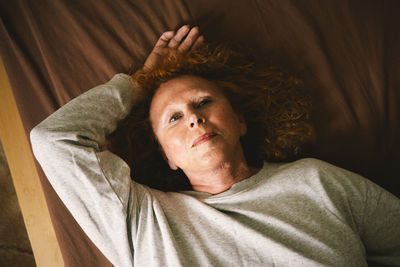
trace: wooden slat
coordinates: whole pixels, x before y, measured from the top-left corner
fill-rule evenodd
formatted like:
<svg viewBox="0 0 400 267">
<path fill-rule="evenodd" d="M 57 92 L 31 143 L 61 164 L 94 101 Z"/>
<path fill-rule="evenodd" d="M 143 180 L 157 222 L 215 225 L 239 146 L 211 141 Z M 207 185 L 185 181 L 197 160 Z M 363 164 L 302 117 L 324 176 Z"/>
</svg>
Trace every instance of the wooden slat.
<svg viewBox="0 0 400 267">
<path fill-rule="evenodd" d="M 51 267 L 64 266 L 61 253 L 56 238 L 35 165 L 29 142 L 25 133 L 6 72 L 2 61 L 0 58 L 0 137 L 2 141 L 4 150 L 9 166 L 13 182 L 27 231 L 31 244 L 37 266 L 42 267 Z"/>
</svg>

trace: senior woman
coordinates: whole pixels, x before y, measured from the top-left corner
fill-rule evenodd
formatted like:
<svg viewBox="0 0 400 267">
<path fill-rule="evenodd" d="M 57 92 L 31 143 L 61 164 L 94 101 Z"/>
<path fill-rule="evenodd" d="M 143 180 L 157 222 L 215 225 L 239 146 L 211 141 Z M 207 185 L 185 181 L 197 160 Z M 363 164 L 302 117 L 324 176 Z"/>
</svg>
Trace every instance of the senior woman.
<svg viewBox="0 0 400 267">
<path fill-rule="evenodd" d="M 203 45 L 198 29 L 185 26 L 175 32 L 167 32 L 163 34 L 141 70 L 132 77 L 120 73 L 105 84 L 94 88 L 69 102 L 33 129 L 31 135 L 34 153 L 55 190 L 87 235 L 115 266 L 322 266 L 366 266 L 367 262 L 388 265 L 400 265 L 400 203 L 399 199 L 358 175 L 315 159 L 304 159 L 286 163 L 271 163 L 280 159 L 291 159 L 303 145 L 312 139 L 312 129 L 308 122 L 309 101 L 300 94 L 292 92 L 300 82 L 292 78 L 283 79 L 279 72 L 267 70 L 254 70 L 251 64 L 243 61 L 229 61 L 236 53 L 219 48 L 212 50 Z M 259 102 L 274 114 L 261 114 L 257 108 L 246 111 L 247 98 L 255 103 Z M 264 77 L 266 100 L 257 98 L 263 86 L 253 86 Z M 163 175 L 164 169 L 157 162 L 159 158 L 172 171 Z M 104 148 L 120 149 L 122 159 Z M 119 134 L 114 134 L 119 122 Z M 259 134 L 259 130 L 265 130 L 266 134 Z M 262 121 L 270 122 L 269 128 Z"/>
</svg>

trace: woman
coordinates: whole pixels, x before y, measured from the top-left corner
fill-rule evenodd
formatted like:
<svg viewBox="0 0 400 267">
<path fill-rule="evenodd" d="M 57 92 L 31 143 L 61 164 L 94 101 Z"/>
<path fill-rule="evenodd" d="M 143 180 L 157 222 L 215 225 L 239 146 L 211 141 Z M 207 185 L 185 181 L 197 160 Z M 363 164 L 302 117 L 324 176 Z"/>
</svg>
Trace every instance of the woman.
<svg viewBox="0 0 400 267">
<path fill-rule="evenodd" d="M 106 84 L 93 88 L 65 105 L 32 130 L 31 137 L 34 153 L 57 193 L 85 232 L 115 266 L 221 266 L 316 265 L 339 266 L 367 266 L 367 261 L 385 265 L 400 264 L 400 200 L 358 175 L 314 159 L 304 159 L 289 163 L 262 162 L 262 166 L 249 164 L 241 141 L 249 132 L 250 125 L 230 101 L 222 83 L 189 74 L 176 74 L 149 87 L 157 87 L 154 93 L 141 92 L 141 87 L 133 86 L 129 75 L 119 74 Z M 156 140 L 160 146 L 160 154 L 171 169 L 181 169 L 190 183 L 189 191 L 163 192 L 131 180 L 131 168 L 121 158 L 102 148 L 108 135 L 116 129 L 118 123 L 146 99 L 148 100 L 149 119 Z M 182 27 L 177 33 L 169 32 L 163 34 L 145 63 L 144 68 L 135 75 L 135 83 L 147 84 L 149 73 L 156 73 L 165 62 L 165 55 L 180 55 L 168 51 L 175 49 L 181 53 L 198 48 L 202 41 L 197 28 Z M 132 172 L 135 178 L 135 165 Z"/>
</svg>

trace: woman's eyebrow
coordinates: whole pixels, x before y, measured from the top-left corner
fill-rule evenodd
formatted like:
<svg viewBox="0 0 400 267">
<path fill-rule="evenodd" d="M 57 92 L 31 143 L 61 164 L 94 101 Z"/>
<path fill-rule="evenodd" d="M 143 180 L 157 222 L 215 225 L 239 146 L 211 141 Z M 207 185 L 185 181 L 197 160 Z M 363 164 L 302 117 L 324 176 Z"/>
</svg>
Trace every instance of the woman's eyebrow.
<svg viewBox="0 0 400 267">
<path fill-rule="evenodd" d="M 206 93 L 199 95 L 195 97 L 191 100 L 191 103 L 197 103 L 202 100 L 210 98 L 213 98 L 210 94 Z"/>
</svg>

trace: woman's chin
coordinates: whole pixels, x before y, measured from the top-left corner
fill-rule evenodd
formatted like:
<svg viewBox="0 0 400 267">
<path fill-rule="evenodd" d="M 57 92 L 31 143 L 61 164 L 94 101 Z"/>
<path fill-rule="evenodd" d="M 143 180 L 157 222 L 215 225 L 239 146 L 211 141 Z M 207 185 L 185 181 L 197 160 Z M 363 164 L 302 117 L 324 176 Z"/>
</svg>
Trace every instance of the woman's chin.
<svg viewBox="0 0 400 267">
<path fill-rule="evenodd" d="M 200 144 L 200 146 L 195 148 L 188 157 L 181 162 L 181 167 L 185 166 L 193 170 L 195 169 L 204 171 L 205 170 L 218 168 L 229 162 L 235 161 L 234 157 L 238 155 L 236 150 L 230 149 L 235 146 L 231 146 L 222 142 L 207 142 Z"/>
</svg>

